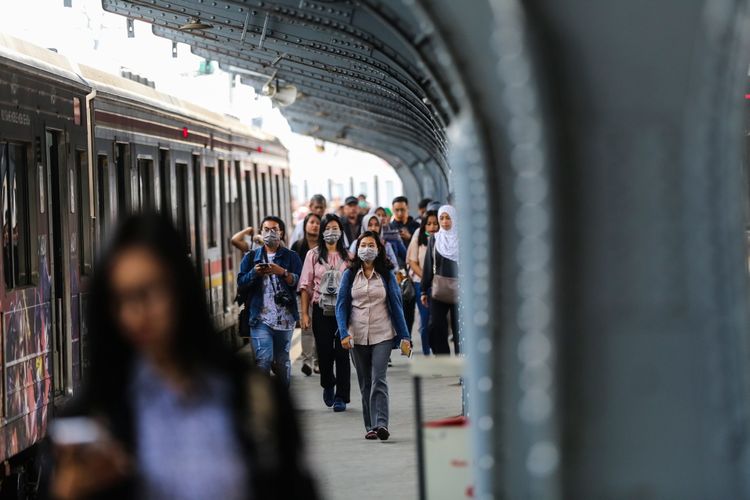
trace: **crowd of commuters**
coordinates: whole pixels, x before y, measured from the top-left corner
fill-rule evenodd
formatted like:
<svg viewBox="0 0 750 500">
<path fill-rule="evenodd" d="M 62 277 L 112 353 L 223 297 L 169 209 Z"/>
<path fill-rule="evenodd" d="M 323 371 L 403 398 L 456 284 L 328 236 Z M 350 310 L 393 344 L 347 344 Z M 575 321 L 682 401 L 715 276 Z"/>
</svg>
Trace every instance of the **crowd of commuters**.
<svg viewBox="0 0 750 500">
<path fill-rule="evenodd" d="M 364 195 L 347 197 L 335 213 L 327 213 L 328 203 L 323 195 L 315 195 L 309 200 L 307 216 L 294 230 L 292 239 L 285 244 L 283 223 L 272 217 L 265 218 L 259 235 L 250 227 L 232 236 L 232 243 L 245 253 L 237 284 L 242 288 L 257 282 L 245 299 L 250 336 L 259 367 L 266 372 L 272 371 L 288 384 L 290 339 L 290 326 L 297 317 L 302 334 L 301 370 L 307 377 L 319 372 L 324 405 L 338 412 L 345 411 L 350 400 L 350 363 L 354 362 L 366 413 L 365 422 L 368 438 L 387 436 L 387 390 L 384 367 L 389 366 L 391 350 L 407 338 L 410 342 L 417 310 L 419 314 L 419 338 L 423 355 L 450 354 L 451 338 L 454 354 L 460 352 L 457 298 L 458 241 L 455 208 L 429 199 L 420 200 L 416 219 L 409 214 L 409 200 L 402 196 L 394 198 L 390 207 L 370 207 Z M 281 291 L 291 293 L 296 287 L 297 299 L 287 310 L 280 309 L 276 296 Z M 283 241 L 270 240 L 268 231 L 276 228 Z M 370 323 L 378 330 L 370 336 Z M 290 253 L 280 249 L 290 244 Z M 373 323 L 362 320 L 366 315 Z M 298 259 L 288 258 L 293 253 Z"/>
<path fill-rule="evenodd" d="M 351 363 L 355 368 L 361 399 L 366 440 L 389 440 L 389 394 L 386 374 L 394 348 L 410 357 L 415 310 L 419 310 L 419 336 L 423 355 L 447 354 L 460 352 L 457 298 L 458 242 L 456 209 L 427 199 L 419 202 L 419 218 L 411 218 L 406 197 L 395 197 L 390 207 L 370 208 L 364 196 L 347 198 L 339 215 L 329 213 L 326 199 L 318 194 L 310 199 L 308 214 L 289 239 L 284 221 L 270 214 L 255 228 L 248 228 L 233 235 L 230 242 L 244 253 L 237 276 L 238 300 L 243 306 L 239 326 L 249 340 L 255 362 L 251 365 L 224 345 L 214 330 L 198 274 L 185 252 L 181 237 L 168 219 L 157 215 L 134 215 L 124 221 L 114 235 L 94 274 L 89 309 L 90 368 L 84 392 L 50 428 L 52 473 L 40 485 L 51 496 L 59 498 L 287 498 L 316 499 L 315 488 L 300 452 L 302 445 L 287 389 L 291 380 L 291 342 L 296 325 L 302 329 L 302 371 L 307 377 L 319 373 L 324 406 L 343 413 L 350 402 Z M 71 430 L 86 443 L 70 442 Z"/>
</svg>

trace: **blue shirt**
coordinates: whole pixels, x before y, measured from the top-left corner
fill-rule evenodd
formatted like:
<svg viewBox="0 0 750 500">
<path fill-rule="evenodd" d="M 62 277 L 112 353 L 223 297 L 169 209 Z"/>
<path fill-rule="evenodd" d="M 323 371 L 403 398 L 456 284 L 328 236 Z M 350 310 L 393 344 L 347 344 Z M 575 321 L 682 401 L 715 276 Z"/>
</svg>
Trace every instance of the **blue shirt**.
<svg viewBox="0 0 750 500">
<path fill-rule="evenodd" d="M 136 441 L 137 445 L 136 453 L 139 483 L 139 498 L 159 500 L 164 499 L 199 500 L 215 498 L 238 500 L 248 498 L 249 474 L 245 456 L 240 446 L 233 418 L 229 383 L 217 377 L 204 377 L 200 380 L 206 384 L 201 390 L 184 394 L 170 386 L 146 360 L 136 361 L 134 378 L 130 388 L 134 403 Z"/>
</svg>

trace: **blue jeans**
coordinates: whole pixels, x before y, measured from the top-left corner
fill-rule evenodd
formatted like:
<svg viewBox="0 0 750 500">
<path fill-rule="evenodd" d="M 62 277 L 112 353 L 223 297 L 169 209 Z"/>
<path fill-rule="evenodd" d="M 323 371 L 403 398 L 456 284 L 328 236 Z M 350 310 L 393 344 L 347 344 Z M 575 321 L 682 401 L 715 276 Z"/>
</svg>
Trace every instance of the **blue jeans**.
<svg viewBox="0 0 750 500">
<path fill-rule="evenodd" d="M 251 338 L 255 354 L 256 362 L 257 366 L 264 372 L 269 373 L 271 368 L 272 363 L 275 365 L 274 372 L 288 388 L 290 382 L 291 372 L 290 352 L 293 330 L 276 330 L 263 323 L 260 323 L 251 327 Z"/>
<path fill-rule="evenodd" d="M 422 288 L 420 282 L 414 282 L 417 306 L 420 316 L 420 334 L 422 349 L 424 355 L 429 355 L 431 351 L 429 343 L 429 333 L 428 328 L 430 313 L 429 308 L 424 306 L 421 301 Z"/>
</svg>

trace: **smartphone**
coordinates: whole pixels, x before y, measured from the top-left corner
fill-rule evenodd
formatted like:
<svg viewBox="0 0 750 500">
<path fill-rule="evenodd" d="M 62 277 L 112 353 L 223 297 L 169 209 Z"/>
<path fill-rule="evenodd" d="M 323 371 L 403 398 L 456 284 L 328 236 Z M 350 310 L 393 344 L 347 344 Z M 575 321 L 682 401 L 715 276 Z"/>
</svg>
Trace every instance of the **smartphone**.
<svg viewBox="0 0 750 500">
<path fill-rule="evenodd" d="M 106 436 L 106 432 L 96 420 L 86 417 L 69 417 L 65 418 L 57 418 L 50 423 L 48 432 L 53 442 L 57 445 L 61 446 L 84 445 L 88 445 L 103 441 Z"/>
<path fill-rule="evenodd" d="M 258 266 L 262 268 L 266 268 L 270 267 L 270 264 L 268 263 L 259 263 Z"/>
</svg>

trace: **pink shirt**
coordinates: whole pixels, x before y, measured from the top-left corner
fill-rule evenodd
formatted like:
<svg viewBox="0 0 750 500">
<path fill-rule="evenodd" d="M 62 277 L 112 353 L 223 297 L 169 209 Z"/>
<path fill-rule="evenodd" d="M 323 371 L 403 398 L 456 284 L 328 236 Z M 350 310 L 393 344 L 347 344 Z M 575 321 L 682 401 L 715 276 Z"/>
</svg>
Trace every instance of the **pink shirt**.
<svg viewBox="0 0 750 500">
<path fill-rule="evenodd" d="M 354 277 L 351 291 L 352 299 L 352 311 L 349 324 L 349 331 L 355 345 L 374 345 L 394 338 L 395 334 L 388 310 L 386 290 L 381 276 L 374 270 L 369 280 L 361 268 Z"/>
<path fill-rule="evenodd" d="M 332 268 L 337 268 L 342 274 L 349 264 L 336 252 L 329 252 L 327 257 L 328 265 L 321 264 L 319 260 L 319 248 L 315 247 L 307 252 L 299 280 L 298 291 L 305 290 L 312 298 L 312 303 L 318 304 L 320 297 L 319 287 L 324 273 Z"/>
</svg>

